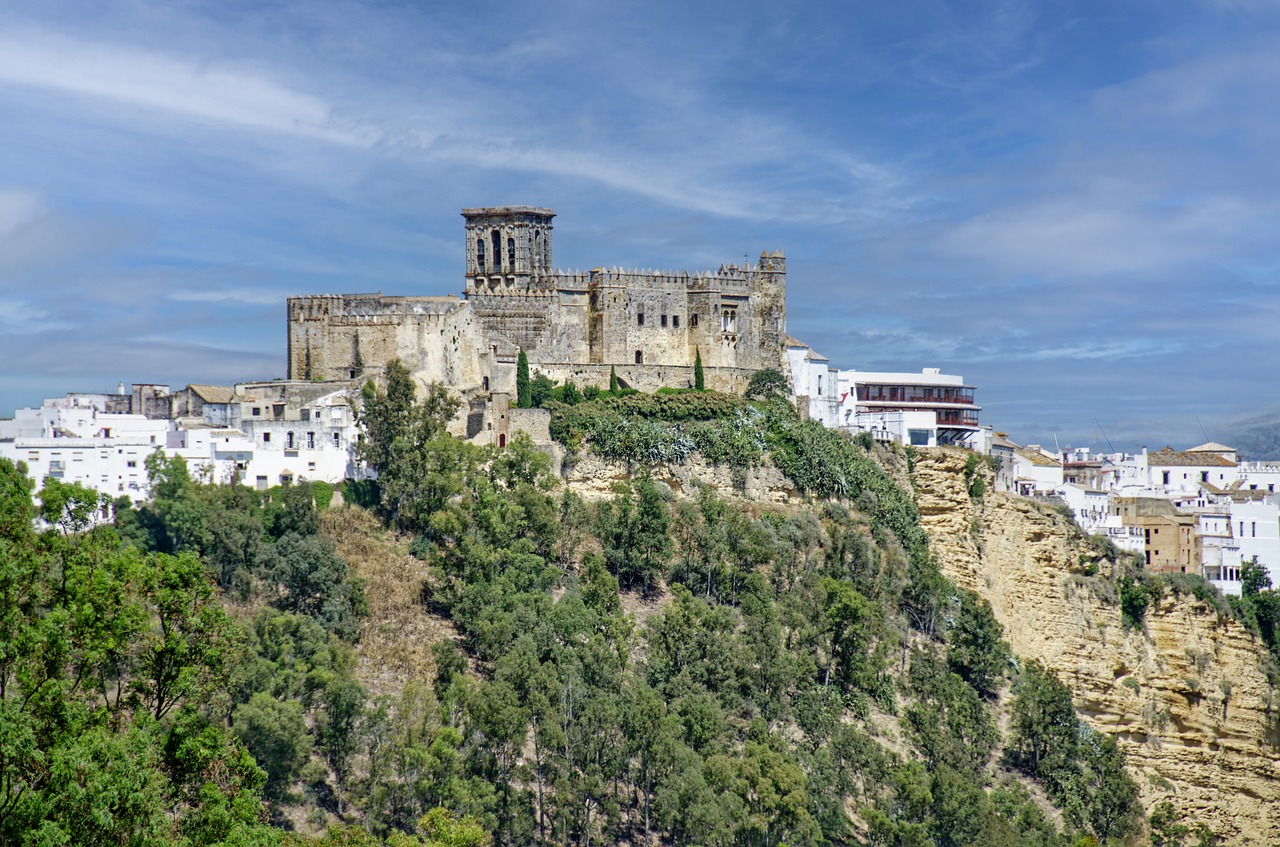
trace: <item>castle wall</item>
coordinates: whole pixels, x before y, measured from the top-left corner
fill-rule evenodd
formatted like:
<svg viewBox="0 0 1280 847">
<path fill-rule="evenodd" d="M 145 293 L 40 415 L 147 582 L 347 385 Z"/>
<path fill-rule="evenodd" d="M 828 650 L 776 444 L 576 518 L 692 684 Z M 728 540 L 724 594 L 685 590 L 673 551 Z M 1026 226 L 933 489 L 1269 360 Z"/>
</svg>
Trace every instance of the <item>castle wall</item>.
<svg viewBox="0 0 1280 847">
<path fill-rule="evenodd" d="M 785 374 L 785 261 L 780 253 L 764 253 L 755 267 L 730 265 L 708 272 L 595 270 L 586 273 L 550 270 L 552 210 L 533 207 L 496 207 L 462 210 L 466 223 L 465 297 L 384 297 L 379 294 L 325 295 L 291 298 L 288 304 L 288 376 L 297 380 L 347 380 L 379 375 L 393 357 L 403 361 L 421 385 L 437 381 L 474 399 L 487 398 L 488 410 L 473 407 L 456 421 L 459 431 L 478 438 L 481 433 L 506 434 L 505 413 L 494 414 L 499 394 L 514 395 L 517 356 L 523 349 L 532 367 L 555 380 L 607 388 L 612 368 L 626 385 L 643 390 L 694 385 L 694 359 L 701 354 L 706 388 L 740 393 L 756 370 L 774 368 Z"/>
<path fill-rule="evenodd" d="M 288 370 L 289 379 L 342 380 L 381 373 L 388 361 L 399 357 L 421 383 L 439 382 L 459 389 L 480 387 L 493 359 L 491 347 L 485 343 L 485 335 L 466 302 L 452 297 L 383 297 L 379 295 L 319 295 L 289 299 Z"/>
</svg>

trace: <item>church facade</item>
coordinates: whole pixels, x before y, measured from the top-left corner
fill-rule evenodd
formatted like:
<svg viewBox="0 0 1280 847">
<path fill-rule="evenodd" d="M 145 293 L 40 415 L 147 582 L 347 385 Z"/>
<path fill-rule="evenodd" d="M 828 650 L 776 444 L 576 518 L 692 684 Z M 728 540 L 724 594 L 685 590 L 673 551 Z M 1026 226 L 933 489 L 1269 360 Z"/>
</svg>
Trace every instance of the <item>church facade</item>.
<svg viewBox="0 0 1280 847">
<path fill-rule="evenodd" d="M 700 353 L 707 388 L 741 392 L 753 372 L 770 367 L 786 374 L 786 260 L 780 252 L 764 252 L 756 265 L 726 265 L 708 272 L 599 269 L 583 272 L 553 269 L 553 210 L 526 206 L 464 208 L 466 261 L 463 295 L 390 297 L 379 294 L 313 295 L 288 299 L 288 377 L 300 380 L 344 380 L 379 374 L 390 359 L 400 358 L 423 385 L 437 381 L 473 400 L 488 396 L 514 395 L 516 358 L 523 349 L 533 369 L 556 379 L 607 388 L 611 369 L 623 385 L 645 390 L 692 385 L 694 360 Z"/>
</svg>

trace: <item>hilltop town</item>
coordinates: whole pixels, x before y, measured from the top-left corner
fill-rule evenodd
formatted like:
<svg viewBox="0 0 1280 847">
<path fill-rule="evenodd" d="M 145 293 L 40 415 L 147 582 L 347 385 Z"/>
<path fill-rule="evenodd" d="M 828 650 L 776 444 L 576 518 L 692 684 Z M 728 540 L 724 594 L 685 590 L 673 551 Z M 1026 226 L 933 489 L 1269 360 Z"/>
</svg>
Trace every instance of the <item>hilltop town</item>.
<svg viewBox="0 0 1280 847">
<path fill-rule="evenodd" d="M 700 364 L 706 388 L 740 394 L 754 373 L 771 368 L 784 376 L 798 412 L 830 428 L 904 446 L 964 448 L 993 458 L 998 489 L 1065 505 L 1085 532 L 1104 536 L 1121 550 L 1141 555 L 1149 570 L 1201 574 L 1229 595 L 1240 593 L 1242 564 L 1257 560 L 1280 583 L 1280 464 L 1244 461 L 1229 446 L 1213 443 L 1132 454 L 1023 446 L 980 422 L 974 387 L 933 367 L 909 374 L 844 369 L 786 331 L 786 260 L 780 251 L 764 250 L 756 264 L 727 264 L 713 270 L 558 270 L 553 263 L 553 210 L 528 205 L 463 209 L 465 270 L 461 295 L 392 297 L 375 294 L 320 294 L 290 298 L 287 304 L 287 379 L 222 386 L 137 384 L 102 393 L 72 392 L 0 421 L 0 455 L 23 462 L 34 481 L 50 477 L 89 486 L 113 498 L 145 499 L 149 493 L 145 459 L 157 450 L 184 458 L 197 473 L 214 482 L 237 482 L 260 489 L 302 480 L 338 482 L 364 475 L 355 453 L 361 387 L 397 358 L 406 365 L 420 387 L 442 384 L 463 403 L 449 431 L 475 443 L 502 446 L 519 430 L 550 448 L 546 411 L 516 403 L 517 361 L 523 351 L 532 370 L 556 382 L 605 390 L 611 383 L 644 391 L 692 388 Z"/>
</svg>

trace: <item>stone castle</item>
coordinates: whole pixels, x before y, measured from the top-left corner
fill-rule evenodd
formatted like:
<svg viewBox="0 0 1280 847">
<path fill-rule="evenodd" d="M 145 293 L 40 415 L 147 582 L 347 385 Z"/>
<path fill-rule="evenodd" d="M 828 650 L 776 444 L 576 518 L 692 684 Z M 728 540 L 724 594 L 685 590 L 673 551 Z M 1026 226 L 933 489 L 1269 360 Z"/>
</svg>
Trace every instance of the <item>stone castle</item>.
<svg viewBox="0 0 1280 847">
<path fill-rule="evenodd" d="M 464 296 L 310 295 L 288 300 L 288 377 L 303 380 L 345 380 L 380 373 L 388 361 L 399 357 L 422 384 L 439 382 L 471 399 L 473 408 L 482 397 L 505 403 L 514 396 L 518 351 L 524 350 L 532 368 L 556 380 L 607 388 L 612 368 L 622 385 L 645 390 L 692 386 L 695 358 L 700 352 L 707 388 L 741 392 L 753 372 L 769 367 L 786 373 L 785 259 L 780 252 L 763 252 L 757 266 L 725 265 L 714 271 L 554 270 L 552 263 L 552 209 L 523 206 L 463 209 L 467 247 Z"/>
</svg>

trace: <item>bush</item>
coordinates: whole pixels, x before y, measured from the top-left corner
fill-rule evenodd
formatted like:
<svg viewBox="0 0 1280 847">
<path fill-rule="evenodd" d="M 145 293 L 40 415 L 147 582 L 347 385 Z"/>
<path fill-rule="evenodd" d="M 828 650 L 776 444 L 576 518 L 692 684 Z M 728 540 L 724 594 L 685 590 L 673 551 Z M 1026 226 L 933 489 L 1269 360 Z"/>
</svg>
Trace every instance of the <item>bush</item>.
<svg viewBox="0 0 1280 847">
<path fill-rule="evenodd" d="M 1126 576 L 1121 579 L 1119 590 L 1122 617 L 1126 628 L 1141 629 L 1144 624 L 1144 616 L 1153 594 L 1146 581 Z"/>
</svg>

